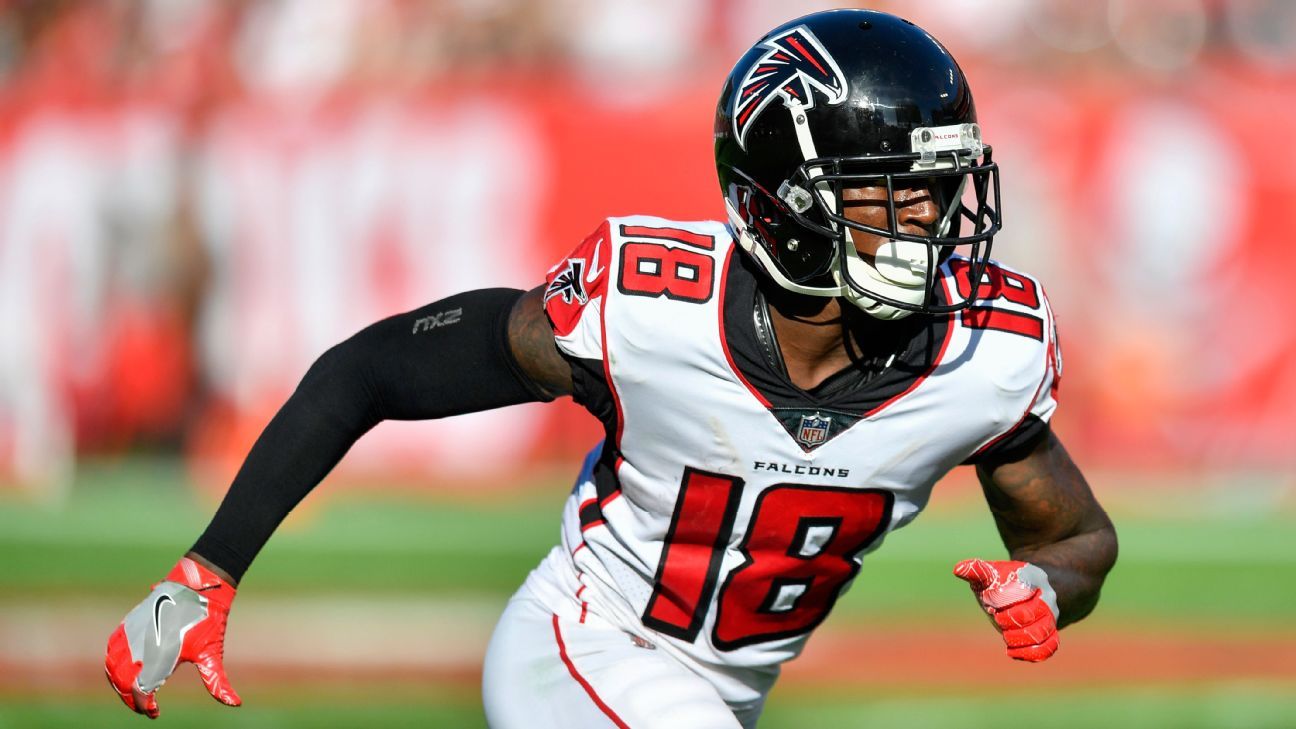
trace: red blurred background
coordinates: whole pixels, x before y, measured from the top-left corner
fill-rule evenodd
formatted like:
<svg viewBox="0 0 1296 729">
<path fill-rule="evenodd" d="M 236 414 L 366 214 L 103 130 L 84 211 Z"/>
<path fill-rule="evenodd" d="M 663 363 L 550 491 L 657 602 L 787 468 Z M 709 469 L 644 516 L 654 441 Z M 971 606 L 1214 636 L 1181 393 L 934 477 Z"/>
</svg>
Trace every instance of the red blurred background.
<svg viewBox="0 0 1296 729">
<path fill-rule="evenodd" d="M 828 4 L 743 0 L 10 0 L 0 4 L 0 478 L 40 486 L 67 482 L 80 456 L 180 453 L 220 484 L 317 354 L 371 321 L 463 289 L 499 285 L 528 288 L 606 215 L 642 213 L 689 219 L 723 216 L 709 148 L 715 96 L 730 65 L 766 28 Z M 1066 362 L 1057 427 L 1082 463 L 1156 474 L 1296 470 L 1296 327 L 1291 326 L 1296 214 L 1296 3 L 1192 0 L 934 0 L 922 3 L 875 2 L 928 28 L 960 59 L 975 89 L 983 129 L 1003 170 L 1006 223 L 995 256 L 1043 278 L 1060 321 Z M 515 408 L 436 423 L 383 424 L 345 464 L 354 475 L 505 484 L 552 462 L 569 462 L 599 437 L 594 421 L 569 404 Z"/>
</svg>

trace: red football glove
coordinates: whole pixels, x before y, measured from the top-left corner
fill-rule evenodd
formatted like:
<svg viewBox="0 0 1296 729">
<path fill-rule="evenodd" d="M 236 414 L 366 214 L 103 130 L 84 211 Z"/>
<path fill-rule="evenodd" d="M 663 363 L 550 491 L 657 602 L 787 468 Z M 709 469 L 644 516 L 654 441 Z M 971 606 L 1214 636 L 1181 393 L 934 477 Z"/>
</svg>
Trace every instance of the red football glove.
<svg viewBox="0 0 1296 729">
<path fill-rule="evenodd" d="M 1007 655 L 1013 659 L 1034 662 L 1046 660 L 1059 649 L 1056 596 L 1044 571 L 1035 565 L 1018 561 L 990 561 L 971 559 L 960 562 L 954 569 L 954 575 L 968 582 L 981 605 L 990 616 L 1007 645 Z"/>
<path fill-rule="evenodd" d="M 226 676 L 223 664 L 223 642 L 230 605 L 235 595 L 235 589 L 208 569 L 188 558 L 182 558 L 162 582 L 157 583 L 148 597 L 129 613 L 108 640 L 105 663 L 108 679 L 126 706 L 155 719 L 160 714 L 154 692 L 166 681 L 180 661 L 195 663 L 209 693 L 224 705 L 237 706 L 242 703 Z"/>
</svg>

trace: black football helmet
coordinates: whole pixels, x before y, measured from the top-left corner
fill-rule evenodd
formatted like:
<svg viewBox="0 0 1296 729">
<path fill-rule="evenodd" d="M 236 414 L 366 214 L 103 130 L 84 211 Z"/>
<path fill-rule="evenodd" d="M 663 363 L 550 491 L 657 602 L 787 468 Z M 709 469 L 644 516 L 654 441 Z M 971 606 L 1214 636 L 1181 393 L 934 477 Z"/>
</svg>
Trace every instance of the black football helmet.
<svg viewBox="0 0 1296 729">
<path fill-rule="evenodd" d="M 715 161 L 732 227 L 741 245 L 779 286 L 808 295 L 842 296 L 877 318 L 894 319 L 916 312 L 934 313 L 961 309 L 970 304 L 954 292 L 943 302 L 937 295 L 940 264 L 959 246 L 966 246 L 968 291 L 981 276 L 1000 222 L 998 170 L 980 133 L 969 83 L 951 54 L 928 33 L 903 18 L 869 10 L 834 10 L 807 15 L 776 28 L 742 56 L 727 79 L 718 104 L 715 126 Z M 939 221 L 921 236 L 898 230 L 894 189 L 922 184 L 928 187 L 940 210 Z M 869 227 L 843 217 L 842 190 L 875 186 L 887 189 L 888 228 Z M 870 262 L 858 254 L 849 234 L 852 227 L 887 240 Z"/>
</svg>

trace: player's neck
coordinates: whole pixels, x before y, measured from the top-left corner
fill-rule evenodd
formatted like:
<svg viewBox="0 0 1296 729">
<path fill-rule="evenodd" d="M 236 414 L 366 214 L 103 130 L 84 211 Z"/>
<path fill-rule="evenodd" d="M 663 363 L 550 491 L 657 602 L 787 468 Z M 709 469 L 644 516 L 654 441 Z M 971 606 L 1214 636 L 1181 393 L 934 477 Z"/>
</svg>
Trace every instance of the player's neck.
<svg viewBox="0 0 1296 729">
<path fill-rule="evenodd" d="M 833 375 L 857 363 L 879 359 L 895 352 L 905 338 L 893 322 L 879 321 L 856 309 L 843 305 L 841 299 L 802 296 L 766 290 L 770 320 L 788 376 L 794 385 L 804 390 L 813 389 Z"/>
<path fill-rule="evenodd" d="M 804 390 L 813 389 L 829 377 L 850 365 L 851 357 L 847 344 L 848 337 L 840 303 L 835 299 L 785 295 L 780 292 L 772 292 L 768 299 L 770 323 L 774 328 L 779 350 L 788 376 L 794 385 Z"/>
</svg>

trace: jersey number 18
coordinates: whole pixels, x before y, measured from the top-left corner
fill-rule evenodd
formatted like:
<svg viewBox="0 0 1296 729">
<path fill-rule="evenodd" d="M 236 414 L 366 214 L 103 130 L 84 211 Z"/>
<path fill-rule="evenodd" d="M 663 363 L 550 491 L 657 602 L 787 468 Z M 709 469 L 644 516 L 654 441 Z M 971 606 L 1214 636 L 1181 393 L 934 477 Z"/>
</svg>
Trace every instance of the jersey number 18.
<svg viewBox="0 0 1296 729">
<path fill-rule="evenodd" d="M 890 520 L 894 496 L 885 490 L 776 483 L 759 494 L 740 549 L 745 561 L 731 570 L 718 591 L 713 644 L 724 651 L 758 643 L 795 636 L 812 630 L 825 618 L 844 586 L 860 569 L 855 557 L 881 536 Z M 642 620 L 651 628 L 689 642 L 696 640 L 716 588 L 726 546 L 731 536 L 742 493 L 743 479 L 686 468 L 650 599 Z"/>
</svg>

